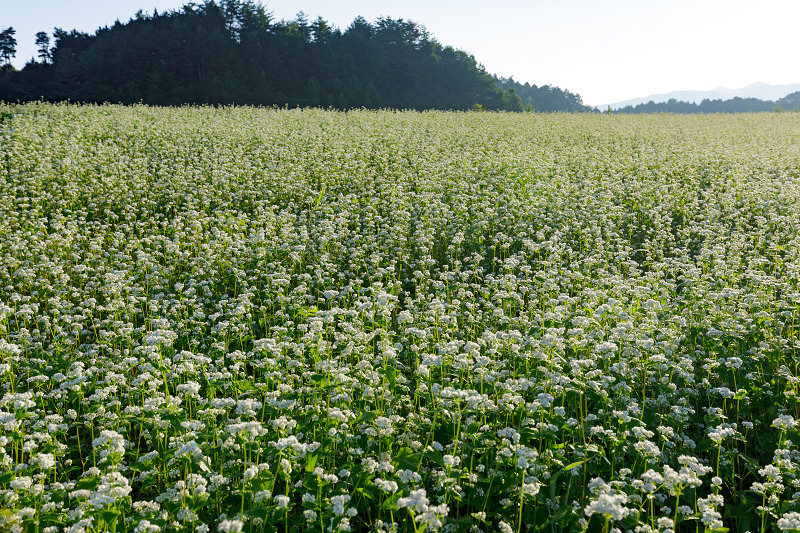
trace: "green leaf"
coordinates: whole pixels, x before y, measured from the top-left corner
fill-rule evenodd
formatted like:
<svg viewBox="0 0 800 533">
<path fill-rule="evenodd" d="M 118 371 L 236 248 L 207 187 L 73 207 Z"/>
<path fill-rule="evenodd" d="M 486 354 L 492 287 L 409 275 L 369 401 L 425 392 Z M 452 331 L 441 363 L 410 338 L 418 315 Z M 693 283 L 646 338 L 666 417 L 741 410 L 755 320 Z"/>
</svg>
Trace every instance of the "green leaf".
<svg viewBox="0 0 800 533">
<path fill-rule="evenodd" d="M 270 513 L 268 507 L 257 507 L 249 510 L 244 513 L 253 518 L 257 518 L 266 519 Z"/>
<path fill-rule="evenodd" d="M 397 369 L 392 366 L 387 366 L 384 372 L 384 376 L 389 383 L 391 389 L 394 389 L 396 385 Z"/>
<path fill-rule="evenodd" d="M 572 511 L 571 507 L 567 506 L 561 506 L 557 512 L 548 519 L 544 526 L 551 525 L 561 526 L 562 527 L 567 525 L 573 520 L 572 515 Z"/>
<path fill-rule="evenodd" d="M 403 447 L 393 454 L 393 460 L 394 466 L 404 469 L 415 469 L 419 462 L 419 456 L 411 447 Z"/>
<path fill-rule="evenodd" d="M 361 413 L 361 414 L 355 421 L 356 425 L 360 424 L 373 422 L 377 417 L 377 413 L 370 411 L 366 411 Z"/>
<path fill-rule="evenodd" d="M 425 457 L 432 461 L 440 467 L 444 467 L 444 462 L 442 453 L 437 450 L 433 449 L 425 452 L 424 457 Z"/>
<path fill-rule="evenodd" d="M 448 499 L 453 500 L 460 502 L 462 501 L 462 498 L 460 492 L 455 490 L 451 487 L 450 487 L 446 489 L 446 493 L 448 497 Z"/>
<path fill-rule="evenodd" d="M 355 490 L 366 500 L 372 500 L 377 497 L 379 493 L 379 489 L 378 489 L 373 485 L 368 485 L 364 487 L 359 487 Z"/>
<path fill-rule="evenodd" d="M 110 526 L 112 530 L 117 519 L 119 515 L 119 512 L 113 509 L 108 511 L 103 511 L 101 514 L 102 519 Z"/>
<path fill-rule="evenodd" d="M 182 417 L 176 414 L 170 413 L 166 413 L 161 415 L 162 419 L 169 421 L 171 426 L 178 432 L 182 432 L 183 430 L 181 423 L 183 419 Z"/>
<path fill-rule="evenodd" d="M 718 445 L 711 440 L 712 439 L 706 438 L 699 443 L 697 445 L 694 449 L 697 452 L 703 452 L 708 450 L 717 446 Z"/>
<path fill-rule="evenodd" d="M 312 454 L 310 455 L 306 455 L 306 459 L 305 472 L 313 472 L 316 466 L 318 458 L 318 454 Z"/>
<path fill-rule="evenodd" d="M 550 496 L 551 500 L 556 501 L 556 491 L 557 481 L 560 476 L 564 473 L 570 471 L 575 468 L 590 460 L 587 458 L 580 461 L 572 463 L 563 468 L 554 474 L 551 479 L 550 486 Z"/>
<path fill-rule="evenodd" d="M 326 190 L 327 184 L 323 184 L 322 190 L 320 192 L 316 200 L 314 210 L 318 210 L 321 200 Z"/>
<path fill-rule="evenodd" d="M 383 510 L 390 510 L 395 511 L 399 509 L 397 503 L 402 494 L 401 492 L 397 492 L 388 498 L 382 503 L 381 508 Z"/>
<path fill-rule="evenodd" d="M 237 389 L 240 394 L 247 391 L 251 391 L 256 390 L 254 384 L 247 380 L 237 380 L 235 384 Z"/>
</svg>

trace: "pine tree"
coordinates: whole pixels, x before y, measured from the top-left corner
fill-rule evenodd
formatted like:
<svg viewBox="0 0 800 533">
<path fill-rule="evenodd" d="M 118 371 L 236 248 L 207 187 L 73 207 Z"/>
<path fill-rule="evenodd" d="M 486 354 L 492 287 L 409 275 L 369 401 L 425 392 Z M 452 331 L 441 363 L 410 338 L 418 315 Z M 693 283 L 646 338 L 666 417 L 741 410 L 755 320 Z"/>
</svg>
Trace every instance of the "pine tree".
<svg viewBox="0 0 800 533">
<path fill-rule="evenodd" d="M 11 60 L 16 54 L 16 48 L 17 42 L 14 36 L 16 32 L 12 26 L 0 32 L 0 58 L 2 58 L 4 70 L 7 71 L 11 66 Z"/>
</svg>

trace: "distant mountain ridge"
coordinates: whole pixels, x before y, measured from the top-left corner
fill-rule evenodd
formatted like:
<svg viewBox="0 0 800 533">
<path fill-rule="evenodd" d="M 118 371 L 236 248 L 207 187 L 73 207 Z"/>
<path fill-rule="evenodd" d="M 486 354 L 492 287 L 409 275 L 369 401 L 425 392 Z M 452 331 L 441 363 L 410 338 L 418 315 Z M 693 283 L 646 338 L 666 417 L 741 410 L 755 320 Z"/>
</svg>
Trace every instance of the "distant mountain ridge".
<svg viewBox="0 0 800 533">
<path fill-rule="evenodd" d="M 596 106 L 598 110 L 604 111 L 610 106 L 614 110 L 629 106 L 635 106 L 649 102 L 662 103 L 674 99 L 678 101 L 698 103 L 705 99 L 714 100 L 728 100 L 736 97 L 743 98 L 756 98 L 762 100 L 777 100 L 789 94 L 800 90 L 800 83 L 780 85 L 771 85 L 760 81 L 738 89 L 732 89 L 721 87 L 711 90 L 683 90 L 660 94 L 655 94 L 645 97 Z"/>
</svg>

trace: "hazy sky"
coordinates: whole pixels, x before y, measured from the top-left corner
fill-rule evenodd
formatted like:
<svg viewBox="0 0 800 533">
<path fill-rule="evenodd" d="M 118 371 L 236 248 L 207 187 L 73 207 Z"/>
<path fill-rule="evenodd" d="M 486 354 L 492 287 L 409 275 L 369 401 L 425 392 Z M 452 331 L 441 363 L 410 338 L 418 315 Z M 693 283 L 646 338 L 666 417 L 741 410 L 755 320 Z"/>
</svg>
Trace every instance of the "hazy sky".
<svg viewBox="0 0 800 533">
<path fill-rule="evenodd" d="M 300 0 L 262 2 L 277 19 L 292 19 L 301 9 L 312 19 L 319 15 L 343 31 L 358 14 L 373 22 L 380 16 L 409 19 L 422 23 L 439 42 L 470 52 L 491 73 L 538 85 L 551 84 L 580 94 L 586 104 L 599 105 L 652 94 L 687 89 L 739 88 L 754 82 L 779 84 L 800 83 L 800 64 L 798 58 L 797 24 L 800 19 L 800 0 L 577 0 L 487 1 L 393 0 Z M 147 12 L 175 9 L 188 2 L 184 0 L 1 0 L 0 29 L 12 26 L 17 30 L 18 52 L 14 63 L 19 68 L 35 54 L 34 36 L 37 31 L 51 31 L 55 27 L 92 32 L 99 27 L 127 20 L 140 8 Z"/>
</svg>

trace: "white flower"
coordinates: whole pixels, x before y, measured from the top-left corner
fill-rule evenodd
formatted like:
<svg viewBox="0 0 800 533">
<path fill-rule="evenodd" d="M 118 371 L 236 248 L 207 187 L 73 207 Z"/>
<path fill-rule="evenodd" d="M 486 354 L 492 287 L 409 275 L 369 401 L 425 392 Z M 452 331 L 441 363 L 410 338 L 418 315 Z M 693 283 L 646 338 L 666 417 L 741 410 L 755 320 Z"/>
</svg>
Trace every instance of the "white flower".
<svg viewBox="0 0 800 533">
<path fill-rule="evenodd" d="M 4 338 L 0 338 L 0 352 L 4 352 L 11 355 L 20 355 L 22 352 L 21 348 L 18 345 L 7 342 Z"/>
<path fill-rule="evenodd" d="M 512 441 L 513 444 L 519 443 L 520 438 L 520 434 L 513 428 L 509 427 L 502 429 L 497 432 L 498 436 L 502 438 L 507 438 Z"/>
<path fill-rule="evenodd" d="M 33 399 L 33 393 L 30 391 L 19 393 L 15 393 L 7 392 L 0 401 L 0 406 L 12 406 L 13 409 L 18 410 L 24 410 L 31 409 L 36 407 L 36 403 Z"/>
<path fill-rule="evenodd" d="M 380 478 L 375 478 L 374 482 L 377 487 L 381 490 L 385 492 L 392 493 L 396 492 L 398 490 L 398 486 L 397 482 L 384 480 Z"/>
<path fill-rule="evenodd" d="M 603 492 L 597 496 L 597 499 L 593 500 L 585 507 L 584 511 L 587 517 L 590 517 L 596 513 L 613 520 L 621 520 L 628 516 L 631 510 L 623 506 L 628 502 L 628 495 L 621 493 L 615 493 Z"/>
<path fill-rule="evenodd" d="M 217 529 L 219 533 L 240 533 L 244 525 L 243 521 L 237 520 L 231 520 L 225 519 L 220 522 Z"/>
<path fill-rule="evenodd" d="M 245 398 L 237 401 L 237 405 L 235 410 L 235 414 L 242 416 L 255 416 L 258 410 L 262 409 L 262 403 L 254 399 L 250 398 Z"/>
<path fill-rule="evenodd" d="M 660 530 L 661 529 L 672 529 L 674 526 L 674 522 L 672 518 L 666 517 L 661 517 L 657 519 L 657 524 Z"/>
<path fill-rule="evenodd" d="M 9 486 L 16 491 L 24 491 L 30 489 L 33 483 L 32 478 L 28 476 L 21 476 L 10 481 Z"/>
<path fill-rule="evenodd" d="M 198 444 L 194 440 L 190 440 L 190 441 L 186 443 L 179 449 L 175 453 L 175 457 L 179 458 L 186 455 L 190 455 L 197 459 L 202 459 L 203 453 Z M 144 458 L 140 460 L 144 462 Z"/>
<path fill-rule="evenodd" d="M 248 441 L 254 441 L 260 437 L 267 434 L 267 430 L 263 427 L 261 423 L 254 421 L 245 422 L 226 425 L 225 430 L 232 435 L 239 436 Z"/>
<path fill-rule="evenodd" d="M 701 521 L 706 527 L 712 531 L 718 530 L 723 527 L 722 516 L 718 509 L 724 503 L 722 495 L 711 494 L 706 498 L 699 498 L 697 501 L 698 508 L 702 514 Z"/>
<path fill-rule="evenodd" d="M 458 457 L 451 455 L 447 454 L 443 456 L 443 460 L 445 467 L 451 468 L 451 467 L 459 465 L 461 461 L 460 457 Z"/>
<path fill-rule="evenodd" d="M 536 496 L 539 492 L 541 484 L 537 483 L 523 483 L 522 488 L 523 493 L 529 496 Z"/>
<path fill-rule="evenodd" d="M 777 522 L 777 524 L 781 531 L 792 531 L 792 532 L 800 530 L 800 513 L 794 511 L 790 511 L 783 515 Z"/>
<path fill-rule="evenodd" d="M 245 481 L 249 481 L 257 476 L 259 472 L 259 468 L 256 466 L 252 466 L 250 467 L 244 471 L 243 478 Z"/>
<path fill-rule="evenodd" d="M 32 464 L 36 464 L 43 470 L 47 470 L 55 466 L 56 463 L 54 455 L 51 453 L 40 453 L 30 460 Z"/>
<path fill-rule="evenodd" d="M 149 520 L 141 520 L 137 525 L 135 529 L 134 528 L 134 533 L 156 533 L 161 530 L 160 526 L 155 524 L 151 524 Z"/>
<path fill-rule="evenodd" d="M 124 453 L 125 447 L 125 438 L 119 433 L 112 430 L 101 430 L 101 435 L 92 441 L 92 446 L 99 451 L 99 456 L 102 458 L 101 463 L 109 459 L 114 463 L 120 461 Z"/>
<path fill-rule="evenodd" d="M 775 427 L 785 431 L 793 428 L 796 426 L 796 422 L 791 415 L 780 415 L 771 423 L 772 427 Z"/>
<path fill-rule="evenodd" d="M 349 495 L 337 495 L 330 498 L 333 505 L 333 509 L 334 515 L 339 516 L 343 515 L 345 511 L 345 506 L 351 499 Z"/>
<path fill-rule="evenodd" d="M 200 399 L 199 390 L 200 392 L 200 384 L 194 381 L 189 381 L 183 384 L 179 384 L 176 389 L 178 395 L 184 395 L 196 399 Z"/>
<path fill-rule="evenodd" d="M 416 511 L 421 512 L 427 508 L 429 501 L 426 495 L 425 489 L 419 489 L 410 492 L 409 497 L 399 498 L 397 503 L 399 508 L 409 508 Z"/>
<path fill-rule="evenodd" d="M 96 490 L 92 492 L 89 498 L 89 503 L 97 509 L 104 508 L 129 495 L 132 489 L 128 480 L 120 472 L 112 471 L 101 476 Z"/>
</svg>

